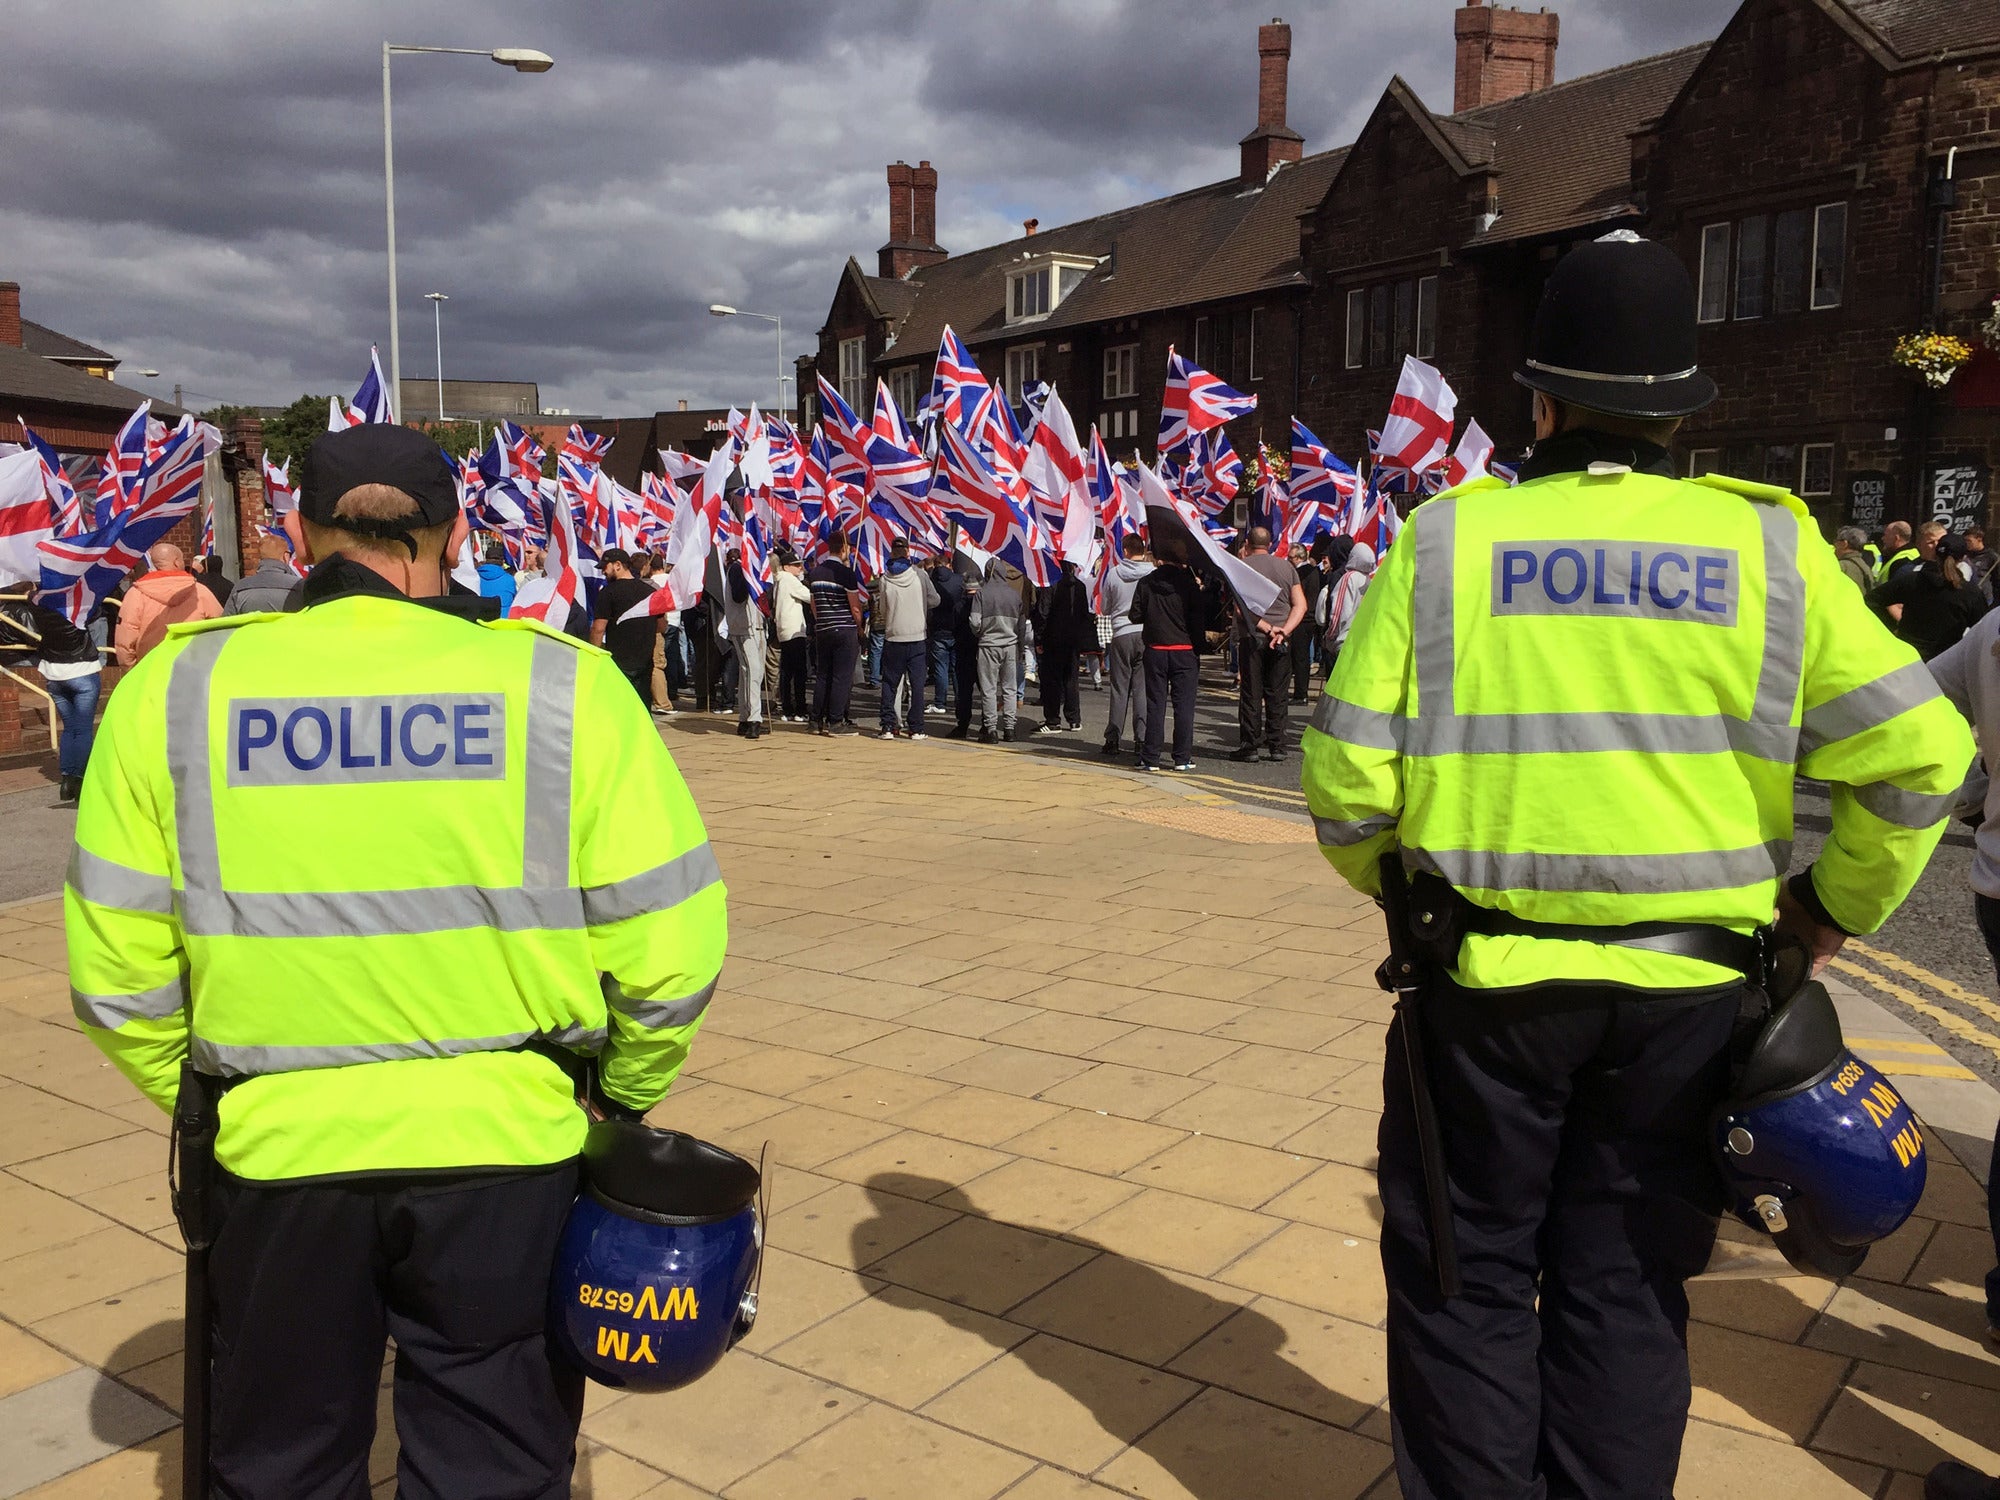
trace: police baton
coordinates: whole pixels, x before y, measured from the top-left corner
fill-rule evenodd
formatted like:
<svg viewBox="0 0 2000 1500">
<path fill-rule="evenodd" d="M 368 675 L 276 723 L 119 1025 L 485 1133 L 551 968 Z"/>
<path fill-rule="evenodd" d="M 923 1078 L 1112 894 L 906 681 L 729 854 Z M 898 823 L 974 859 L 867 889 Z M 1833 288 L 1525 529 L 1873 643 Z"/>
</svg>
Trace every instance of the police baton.
<svg viewBox="0 0 2000 1500">
<path fill-rule="evenodd" d="M 1393 851 L 1382 855 L 1378 866 L 1390 953 L 1375 973 L 1379 987 L 1394 994 L 1409 1076 L 1419 1155 L 1425 1185 L 1433 1263 L 1440 1296 L 1449 1300 L 1462 1290 L 1449 1185 L 1440 1128 L 1423 1041 L 1421 997 L 1429 966 L 1417 946 L 1409 912 L 1409 890 L 1399 855 Z"/>
<path fill-rule="evenodd" d="M 172 1207 L 186 1245 L 184 1313 L 183 1500 L 206 1500 L 209 1495 L 209 1404 L 212 1349 L 208 1257 L 215 1230 L 215 1149 L 218 1126 L 219 1081 L 198 1072 L 190 1060 L 183 1060 L 169 1146 Z"/>
</svg>

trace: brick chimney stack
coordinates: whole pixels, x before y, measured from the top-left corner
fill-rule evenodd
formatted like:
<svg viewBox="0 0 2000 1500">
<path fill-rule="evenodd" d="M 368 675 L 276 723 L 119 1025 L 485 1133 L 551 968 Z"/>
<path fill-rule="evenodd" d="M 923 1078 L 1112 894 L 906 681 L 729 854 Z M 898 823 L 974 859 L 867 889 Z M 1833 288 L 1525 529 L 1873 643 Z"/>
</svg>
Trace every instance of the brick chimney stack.
<svg viewBox="0 0 2000 1500">
<path fill-rule="evenodd" d="M 23 348 L 24 340 L 21 322 L 20 299 L 20 288 L 18 282 L 0 282 L 0 346 Z"/>
<path fill-rule="evenodd" d="M 935 239 L 937 172 L 926 159 L 913 168 L 901 160 L 886 167 L 889 192 L 889 241 L 878 249 L 878 275 L 899 280 L 911 270 L 947 258 L 947 253 Z"/>
<path fill-rule="evenodd" d="M 1454 112 L 1511 99 L 1552 84 L 1560 18 L 1545 7 L 1535 12 L 1488 6 L 1481 0 L 1468 0 L 1455 14 L 1456 58 L 1454 88 Z"/>
<path fill-rule="evenodd" d="M 1258 29 L 1259 78 L 1257 127 L 1241 141 L 1240 177 L 1245 186 L 1261 186 L 1278 164 L 1299 161 L 1303 153 L 1303 138 L 1286 124 L 1291 30 L 1281 19 L 1276 18 Z"/>
</svg>

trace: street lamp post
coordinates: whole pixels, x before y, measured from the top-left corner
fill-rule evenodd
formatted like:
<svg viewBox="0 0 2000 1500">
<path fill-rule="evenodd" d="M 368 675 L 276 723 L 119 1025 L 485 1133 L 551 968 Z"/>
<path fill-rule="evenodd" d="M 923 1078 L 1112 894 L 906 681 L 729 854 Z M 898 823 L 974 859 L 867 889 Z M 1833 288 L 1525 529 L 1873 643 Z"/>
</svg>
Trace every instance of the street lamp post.
<svg viewBox="0 0 2000 1500">
<path fill-rule="evenodd" d="M 771 322 L 775 325 L 777 337 L 777 348 L 778 412 L 789 421 L 789 412 L 786 400 L 785 387 L 788 377 L 784 368 L 784 351 L 781 320 L 778 316 L 743 310 L 726 304 L 716 303 L 709 306 L 710 314 L 719 317 L 749 317 Z"/>
<path fill-rule="evenodd" d="M 442 302 L 449 299 L 448 295 L 440 292 L 426 293 L 426 299 L 433 301 L 436 345 L 436 360 L 438 416 L 441 425 L 445 419 L 445 407 L 442 368 L 441 337 L 441 310 Z"/>
<path fill-rule="evenodd" d="M 385 40 L 382 49 L 382 65 L 390 352 L 391 364 L 389 393 L 392 418 L 401 420 L 400 353 L 395 233 L 395 211 L 391 93 L 391 57 L 398 53 L 419 53 L 482 56 L 522 73 L 546 73 L 553 65 L 553 59 L 542 52 L 521 48 L 476 49 L 393 44 Z"/>
</svg>

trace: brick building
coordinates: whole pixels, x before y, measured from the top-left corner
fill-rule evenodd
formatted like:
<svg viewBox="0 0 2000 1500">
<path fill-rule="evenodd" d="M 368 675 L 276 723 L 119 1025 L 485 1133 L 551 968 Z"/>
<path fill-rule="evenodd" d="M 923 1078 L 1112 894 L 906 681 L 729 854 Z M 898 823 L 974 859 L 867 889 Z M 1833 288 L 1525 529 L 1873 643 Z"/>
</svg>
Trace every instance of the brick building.
<svg viewBox="0 0 2000 1500">
<path fill-rule="evenodd" d="M 1963 518 L 1984 512 L 2000 450 L 2000 355 L 1984 349 L 1940 397 L 1889 359 L 1898 336 L 1932 327 L 1971 339 L 2000 287 L 2000 5 L 1990 0 L 1746 0 L 1714 41 L 1555 83 L 1559 18 L 1467 1 L 1455 14 L 1452 112 L 1433 112 L 1403 80 L 1392 78 L 1352 144 L 1311 155 L 1285 121 L 1289 27 L 1260 26 L 1257 114 L 1235 177 L 1179 194 L 954 256 L 935 242 L 937 174 L 928 162 L 890 166 L 890 233 L 871 274 L 849 259 L 799 389 L 821 370 L 864 415 L 880 376 L 906 410 L 927 390 L 941 327 L 955 326 L 987 374 L 1015 394 L 1026 379 L 1054 381 L 1080 424 L 1095 420 L 1113 450 L 1151 449 L 1170 343 L 1261 401 L 1258 413 L 1231 426 L 1238 451 L 1283 444 L 1294 412 L 1350 459 L 1383 415 L 1405 352 L 1436 362 L 1504 452 L 1529 443 L 1527 395 L 1511 380 L 1548 270 L 1574 245 L 1621 227 L 1673 244 L 1701 288 L 1704 357 L 1724 397 L 1684 429 L 1682 462 L 1784 483 L 1806 495 L 1826 522 L 1931 513 L 1941 493 Z"/>
</svg>

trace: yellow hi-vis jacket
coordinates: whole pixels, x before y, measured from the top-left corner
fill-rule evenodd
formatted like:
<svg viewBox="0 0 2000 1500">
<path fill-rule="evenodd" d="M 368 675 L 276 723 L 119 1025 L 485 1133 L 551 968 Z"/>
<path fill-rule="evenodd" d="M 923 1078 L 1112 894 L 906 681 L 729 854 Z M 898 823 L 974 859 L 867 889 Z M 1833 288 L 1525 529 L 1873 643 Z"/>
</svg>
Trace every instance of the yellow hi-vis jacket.
<svg viewBox="0 0 2000 1500">
<path fill-rule="evenodd" d="M 1553 474 L 1512 487 L 1487 479 L 1447 492 L 1415 510 L 1374 578 L 1304 740 L 1303 785 L 1325 857 L 1359 891 L 1379 895 L 1378 856 L 1399 846 L 1406 869 L 1437 872 L 1474 902 L 1536 922 L 1601 925 L 1662 921 L 1751 929 L 1769 920 L 1790 858 L 1795 771 L 1832 782 L 1832 831 L 1810 878 L 1828 914 L 1849 932 L 1873 933 L 1906 896 L 1928 859 L 1974 751 L 1968 732 L 1910 648 L 1892 638 L 1868 610 L 1798 500 L 1781 490 L 1713 476 L 1687 481 L 1625 471 Z M 1453 978 L 1477 989 L 1588 979 L 1656 990 L 1728 984 L 1730 972 L 1696 960 L 1594 943 L 1477 935 L 1465 940 Z"/>
<path fill-rule="evenodd" d="M 726 943 L 724 888 L 698 812 L 649 715 L 607 655 L 528 621 L 475 624 L 394 596 L 339 596 L 292 615 L 249 615 L 175 627 L 113 693 L 83 791 L 64 901 L 74 1010 L 85 1032 L 155 1103 L 170 1109 L 182 1059 L 238 1083 L 222 1097 L 218 1159 L 229 1172 L 260 1181 L 390 1171 L 540 1165 L 576 1155 L 588 1125 L 562 1068 L 524 1042 L 599 1054 L 604 1093 L 635 1109 L 656 1104 L 679 1071 L 716 983 Z"/>
</svg>

